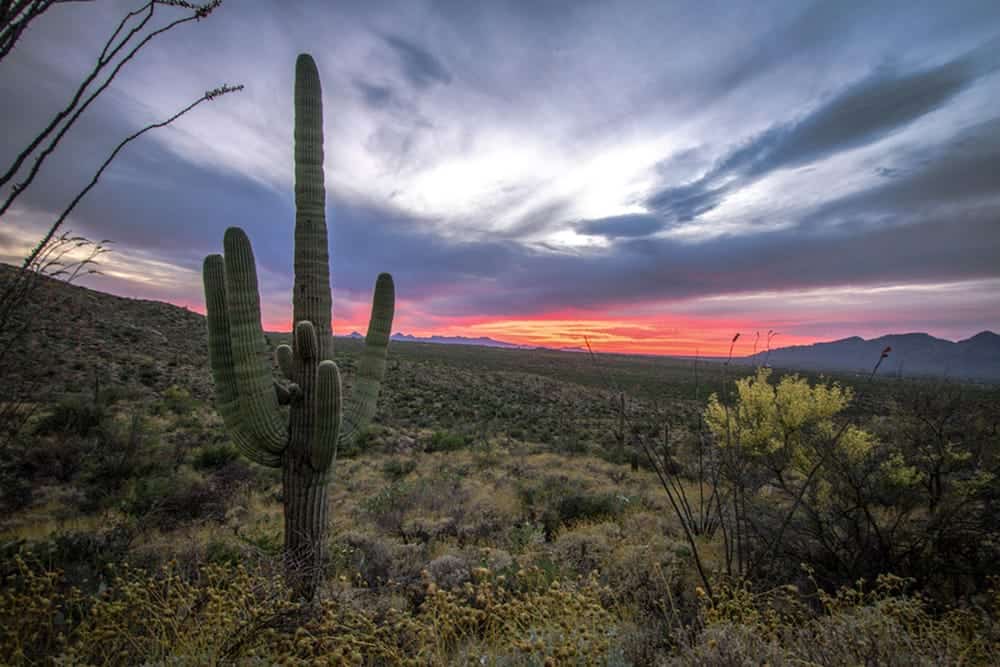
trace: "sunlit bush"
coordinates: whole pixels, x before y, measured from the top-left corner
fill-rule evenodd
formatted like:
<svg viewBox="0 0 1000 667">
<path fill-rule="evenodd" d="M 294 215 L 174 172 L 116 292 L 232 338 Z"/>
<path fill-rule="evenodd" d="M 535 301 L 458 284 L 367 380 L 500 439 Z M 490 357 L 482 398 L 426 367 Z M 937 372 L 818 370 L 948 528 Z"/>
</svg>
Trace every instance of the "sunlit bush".
<svg viewBox="0 0 1000 667">
<path fill-rule="evenodd" d="M 489 663 L 511 659 L 579 665 L 603 664 L 618 640 L 619 618 L 612 603 L 611 592 L 592 579 L 572 583 L 548 582 L 529 569 L 506 577 L 478 567 L 464 586 L 445 591 L 426 577 L 423 602 L 416 608 L 405 605 L 379 611 L 352 604 L 347 589 L 335 587 L 317 606 L 292 602 L 282 580 L 266 571 L 235 565 L 201 565 L 190 578 L 183 576 L 173 562 L 152 573 L 125 566 L 93 597 L 67 585 L 60 571 L 49 571 L 17 558 L 15 570 L 5 577 L 0 595 L 0 661 L 4 664 L 52 663 L 125 665 L 142 664 L 199 665 L 226 664 L 291 664 L 424 665 L 473 658 Z"/>
</svg>

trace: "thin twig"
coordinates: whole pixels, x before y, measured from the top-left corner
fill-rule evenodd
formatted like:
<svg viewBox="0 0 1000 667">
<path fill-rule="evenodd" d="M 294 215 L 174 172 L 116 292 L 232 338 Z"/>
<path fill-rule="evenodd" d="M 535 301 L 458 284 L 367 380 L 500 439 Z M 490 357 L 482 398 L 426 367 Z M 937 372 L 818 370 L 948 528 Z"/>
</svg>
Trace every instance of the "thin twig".
<svg viewBox="0 0 1000 667">
<path fill-rule="evenodd" d="M 26 177 L 14 186 L 7 198 L 0 207 L 0 216 L 4 215 L 17 198 L 31 185 L 48 156 L 55 150 L 64 136 L 89 106 L 112 82 L 124 66 L 152 39 L 183 23 L 200 20 L 218 6 L 220 0 L 196 9 L 190 16 L 176 20 L 148 34 L 133 47 L 114 68 L 106 80 L 77 107 L 84 92 L 97 76 L 152 17 L 157 4 L 187 7 L 187 3 L 165 2 L 161 0 L 152 0 L 141 11 L 149 12 L 104 59 L 98 61 L 94 68 L 77 90 L 69 105 L 57 114 L 46 128 L 20 153 L 6 173 L 0 176 L 0 186 L 5 185 L 15 176 L 23 164 L 66 117 L 72 114 L 50 143 L 35 157 L 35 161 Z M 136 12 L 129 14 L 114 34 L 119 33 L 124 22 Z"/>
<path fill-rule="evenodd" d="M 225 84 L 220 87 L 206 92 L 199 98 L 193 102 L 165 120 L 148 125 L 122 140 L 105 160 L 96 172 L 89 183 L 78 193 L 53 224 L 41 241 L 24 262 L 27 267 L 37 254 L 52 238 L 76 206 L 98 182 L 103 173 L 125 146 L 149 131 L 167 126 L 202 103 L 226 94 L 243 90 L 243 85 L 230 86 Z"/>
</svg>

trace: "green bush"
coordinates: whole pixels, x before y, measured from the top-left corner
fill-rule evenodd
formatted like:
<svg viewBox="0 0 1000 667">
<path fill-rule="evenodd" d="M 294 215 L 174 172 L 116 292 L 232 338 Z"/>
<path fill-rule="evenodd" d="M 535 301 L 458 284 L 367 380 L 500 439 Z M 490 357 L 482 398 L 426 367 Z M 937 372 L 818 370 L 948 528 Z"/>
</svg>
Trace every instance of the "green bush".
<svg viewBox="0 0 1000 667">
<path fill-rule="evenodd" d="M 382 469 L 383 474 L 392 481 L 397 481 L 404 478 L 413 472 L 417 466 L 417 462 L 412 459 L 406 459 L 394 458 L 384 463 Z"/>
<path fill-rule="evenodd" d="M 166 474 L 139 477 L 125 500 L 123 508 L 128 514 L 141 519 L 149 525 L 164 529 L 172 528 L 184 522 L 209 519 L 218 521 L 224 519 L 226 508 L 226 500 L 223 489 L 207 482 L 192 471 L 179 474 Z"/>
<path fill-rule="evenodd" d="M 239 451 L 230 443 L 224 443 L 219 445 L 213 445 L 202 448 L 195 456 L 193 462 L 194 467 L 203 470 L 220 468 L 239 457 Z"/>
<path fill-rule="evenodd" d="M 62 434 L 75 434 L 83 437 L 89 435 L 91 431 L 99 427 L 107 415 L 106 409 L 103 404 L 78 395 L 73 395 L 65 398 L 54 406 L 52 411 L 39 420 L 34 429 L 35 434 L 39 435 Z"/>
<path fill-rule="evenodd" d="M 585 520 L 596 520 L 620 515 L 629 503 L 629 499 L 623 496 L 611 493 L 589 493 L 573 485 L 570 480 L 560 477 L 548 477 L 538 483 L 521 485 L 519 489 L 521 500 L 531 518 L 541 524 L 544 529 L 547 542 L 551 540 L 560 527 L 573 522 Z"/>
<path fill-rule="evenodd" d="M 469 444 L 469 438 L 461 434 L 449 431 L 436 431 L 432 435 L 426 445 L 425 451 L 430 452 L 441 452 L 454 451 L 463 448 Z"/>
<path fill-rule="evenodd" d="M 399 532 L 402 526 L 404 516 L 408 507 L 411 490 L 407 485 L 401 482 L 395 482 L 383 488 L 376 494 L 362 501 L 361 506 L 362 510 L 372 518 L 378 526 L 390 532 Z"/>
<path fill-rule="evenodd" d="M 199 403 L 190 395 L 189 391 L 176 385 L 172 385 L 162 392 L 161 402 L 157 411 L 160 415 L 165 412 L 180 416 L 186 416 L 193 412 Z"/>
<path fill-rule="evenodd" d="M 557 510 L 560 521 L 564 524 L 582 520 L 593 520 L 616 516 L 624 510 L 627 502 L 625 498 L 611 493 L 595 494 L 575 493 L 563 497 L 558 501 Z"/>
</svg>

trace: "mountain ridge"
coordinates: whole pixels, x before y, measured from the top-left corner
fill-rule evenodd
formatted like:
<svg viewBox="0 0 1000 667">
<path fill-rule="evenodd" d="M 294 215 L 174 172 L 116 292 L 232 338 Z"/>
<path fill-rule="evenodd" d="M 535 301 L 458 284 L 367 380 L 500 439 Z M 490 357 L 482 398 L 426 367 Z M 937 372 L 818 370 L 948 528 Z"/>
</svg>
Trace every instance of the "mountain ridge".
<svg viewBox="0 0 1000 667">
<path fill-rule="evenodd" d="M 911 376 L 933 376 L 962 379 L 1000 381 L 1000 335 L 990 330 L 985 330 L 967 338 L 953 341 L 935 337 L 924 332 L 910 332 L 898 334 L 888 334 L 867 340 L 857 336 L 826 342 L 777 348 L 740 358 L 743 362 L 806 370 L 853 371 L 868 371 L 874 366 L 885 348 L 890 348 L 888 356 L 881 366 L 880 372 Z"/>
</svg>

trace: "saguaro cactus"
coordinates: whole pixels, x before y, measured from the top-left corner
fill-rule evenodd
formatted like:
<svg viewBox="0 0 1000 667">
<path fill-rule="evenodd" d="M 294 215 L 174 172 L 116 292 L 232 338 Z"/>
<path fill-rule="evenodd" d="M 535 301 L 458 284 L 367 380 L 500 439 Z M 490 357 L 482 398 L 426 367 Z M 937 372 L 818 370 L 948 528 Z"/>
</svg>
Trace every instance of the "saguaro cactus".
<svg viewBox="0 0 1000 667">
<path fill-rule="evenodd" d="M 337 447 L 356 437 L 373 416 L 381 384 L 394 309 L 394 284 L 388 273 L 378 275 L 365 347 L 351 394 L 343 407 L 340 374 L 334 361 L 331 325 L 332 296 L 330 287 L 323 164 L 322 100 L 318 71 L 312 57 L 302 53 L 296 61 L 294 142 L 296 219 L 295 224 L 293 316 L 294 330 L 292 345 L 280 345 L 276 351 L 278 365 L 289 384 L 278 383 L 273 378 L 262 328 L 256 270 L 250 241 L 241 228 L 230 227 L 224 235 L 224 254 L 206 257 L 203 275 L 208 317 L 209 347 L 217 407 L 234 443 L 249 460 L 283 470 L 284 521 L 284 547 L 287 577 L 297 595 L 312 597 L 317 587 L 327 523 L 327 488 Z M 279 404 L 289 405 L 287 422 Z"/>
</svg>

